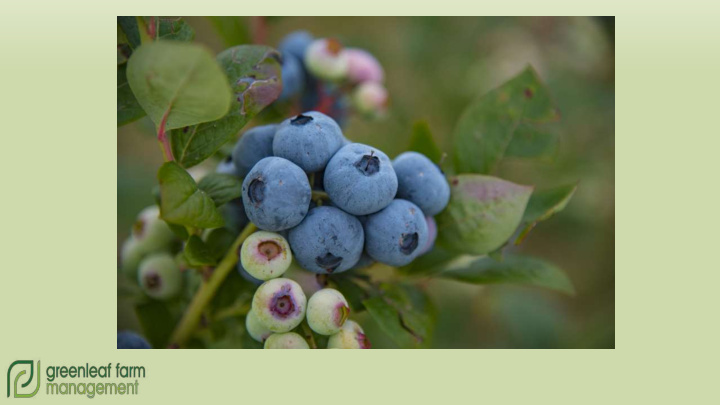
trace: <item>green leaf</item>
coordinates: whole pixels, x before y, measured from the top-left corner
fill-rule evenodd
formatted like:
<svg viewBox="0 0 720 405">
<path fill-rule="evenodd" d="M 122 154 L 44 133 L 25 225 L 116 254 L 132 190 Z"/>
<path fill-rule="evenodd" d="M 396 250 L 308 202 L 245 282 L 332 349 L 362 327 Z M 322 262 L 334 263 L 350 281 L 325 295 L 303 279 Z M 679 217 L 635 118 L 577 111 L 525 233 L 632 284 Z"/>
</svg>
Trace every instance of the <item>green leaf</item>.
<svg viewBox="0 0 720 405">
<path fill-rule="evenodd" d="M 249 31 L 247 26 L 244 22 L 241 17 L 233 16 L 210 16 L 207 17 L 218 32 L 226 47 L 228 47 L 250 43 L 251 39 Z"/>
<path fill-rule="evenodd" d="M 211 173 L 201 179 L 197 186 L 210 196 L 214 201 L 216 206 L 219 207 L 232 200 L 241 196 L 242 188 L 242 184 L 238 178 L 232 175 L 216 173 Z"/>
<path fill-rule="evenodd" d="M 156 41 L 141 46 L 134 51 L 128 62 L 127 77 L 129 84 L 139 103 L 157 126 L 161 128 L 163 121 L 165 129 L 178 128 L 218 119 L 228 112 L 232 95 L 226 78 L 208 50 L 201 46 L 192 44 L 172 41 Z"/>
<path fill-rule="evenodd" d="M 505 155 L 509 157 L 528 158 L 536 158 L 548 160 L 552 160 L 557 154 L 559 137 L 555 134 L 542 132 L 526 124 L 522 124 L 517 128 L 511 141 L 506 151 Z"/>
<path fill-rule="evenodd" d="M 119 24 L 117 24 L 117 65 L 120 65 L 126 63 L 132 52 L 132 49 L 129 44 L 127 37 Z"/>
<path fill-rule="evenodd" d="M 478 255 L 486 254 L 498 248 L 510 238 L 520 223 L 529 198 L 532 192 L 532 187 L 515 184 L 505 180 L 489 176 L 468 174 L 450 177 L 451 197 L 448 206 L 436 219 L 438 230 L 438 244 L 452 251 Z"/>
<path fill-rule="evenodd" d="M 184 257 L 188 265 L 195 267 L 207 266 L 216 264 L 216 259 L 214 256 L 212 251 L 200 237 L 196 235 L 192 235 L 186 242 L 184 252 Z"/>
<path fill-rule="evenodd" d="M 167 162 L 161 166 L 158 174 L 161 196 L 161 217 L 168 222 L 176 224 L 200 228 L 216 228 L 223 226 L 223 219 L 211 197 L 198 188 L 192 177 L 182 168 L 174 162 Z"/>
<path fill-rule="evenodd" d="M 530 198 L 522 220 L 524 228 L 520 233 L 515 241 L 516 245 L 520 244 L 531 230 L 536 226 L 538 222 L 546 220 L 555 214 L 563 210 L 571 199 L 577 189 L 577 184 L 566 185 L 551 189 L 534 192 Z"/>
<path fill-rule="evenodd" d="M 503 261 L 497 261 L 488 257 L 461 256 L 447 264 L 444 271 L 439 275 L 443 277 L 475 284 L 494 284 L 501 283 L 522 284 L 543 287 L 563 292 L 571 295 L 575 293 L 572 283 L 563 271 L 553 264 L 540 259 L 528 256 L 512 255 L 506 255 Z"/>
<path fill-rule="evenodd" d="M 395 343 L 404 348 L 417 348 L 429 346 L 435 322 L 435 310 L 425 293 L 412 285 L 404 284 L 395 285 L 391 284 L 384 284 L 380 286 L 382 291 L 380 295 L 363 301 L 364 305 L 373 319 L 377 322 L 380 327 Z"/>
<path fill-rule="evenodd" d="M 132 16 L 117 16 L 117 23 L 124 35 L 127 40 L 127 42 L 132 49 L 135 49 L 139 47 L 141 43 L 141 40 L 137 22 L 136 17 Z"/>
<path fill-rule="evenodd" d="M 431 251 L 417 258 L 410 264 L 398 269 L 401 273 L 416 276 L 427 276 L 436 274 L 444 270 L 443 265 L 455 258 L 457 254 L 436 245 Z"/>
<path fill-rule="evenodd" d="M 496 89 L 481 97 L 468 106 L 461 116 L 454 131 L 455 163 L 456 172 L 491 173 L 501 159 L 505 156 L 519 125 L 524 124 L 548 122 L 557 119 L 559 115 L 550 98 L 549 92 L 541 82 L 533 68 L 529 66 L 520 74 Z M 523 149 L 515 145 L 514 150 Z"/>
<path fill-rule="evenodd" d="M 169 223 L 166 222 L 172 231 L 178 238 L 182 240 L 186 240 L 189 238 L 189 234 L 187 229 L 185 226 Z M 160 201 L 158 201 L 158 204 L 160 204 Z"/>
<path fill-rule="evenodd" d="M 235 137 L 240 130 L 258 113 L 277 98 L 281 91 L 279 53 L 270 47 L 255 45 L 243 45 L 227 49 L 219 54 L 217 58 L 231 85 L 234 96 L 229 113 L 221 119 L 195 126 L 172 131 L 171 138 L 173 153 L 178 163 L 185 167 L 191 167 L 210 157 L 224 144 Z"/>
<path fill-rule="evenodd" d="M 159 31 L 157 39 L 164 40 L 186 41 L 190 41 L 195 37 L 195 32 L 191 26 L 189 25 L 180 17 L 175 18 L 159 17 Z"/>
<path fill-rule="evenodd" d="M 127 64 L 122 64 L 117 66 L 117 126 L 119 127 L 134 121 L 145 116 L 146 114 L 136 99 L 127 81 L 126 74 Z"/>
<path fill-rule="evenodd" d="M 424 155 L 437 164 L 438 164 L 443 155 L 433 139 L 432 134 L 426 121 L 418 121 L 413 126 L 410 144 L 408 150 L 418 152 Z"/>
<path fill-rule="evenodd" d="M 232 245 L 237 235 L 227 228 L 219 228 L 211 230 L 205 242 L 213 258 L 218 261 L 223 257 Z"/>
<path fill-rule="evenodd" d="M 177 320 L 168 308 L 165 303 L 154 300 L 149 300 L 135 306 L 135 312 L 143 330 L 143 334 L 147 339 L 153 348 L 162 349 L 167 347 L 172 332 L 176 324 Z"/>
</svg>

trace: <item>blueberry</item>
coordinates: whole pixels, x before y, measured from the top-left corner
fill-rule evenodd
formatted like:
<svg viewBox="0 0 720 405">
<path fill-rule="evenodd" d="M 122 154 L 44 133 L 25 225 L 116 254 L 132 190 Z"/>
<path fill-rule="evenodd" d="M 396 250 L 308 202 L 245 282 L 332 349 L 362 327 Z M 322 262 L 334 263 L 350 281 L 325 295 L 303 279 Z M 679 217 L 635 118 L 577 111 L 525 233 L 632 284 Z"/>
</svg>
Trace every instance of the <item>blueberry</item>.
<svg viewBox="0 0 720 405">
<path fill-rule="evenodd" d="M 289 245 L 285 238 L 278 234 L 265 231 L 258 231 L 249 236 L 243 243 L 241 250 L 241 258 L 242 268 L 246 270 L 253 278 L 261 280 L 267 280 L 279 277 L 287 270 L 292 261 L 292 256 Z"/>
<path fill-rule="evenodd" d="M 260 280 L 254 277 L 248 273 L 242 265 L 242 261 L 238 261 L 237 266 L 237 270 L 242 277 L 247 281 L 251 283 L 256 286 L 262 285 L 263 281 L 264 280 Z"/>
<path fill-rule="evenodd" d="M 350 310 L 348 303 L 344 296 L 337 290 L 329 288 L 325 288 L 312 295 L 308 302 L 307 313 L 308 326 L 315 332 L 322 335 L 331 335 L 339 332 L 342 327 L 349 316 Z"/>
<path fill-rule="evenodd" d="M 375 118 L 384 116 L 388 107 L 389 99 L 387 91 L 382 84 L 373 82 L 365 82 L 357 86 L 352 93 L 352 101 L 357 111 L 366 116 L 371 118 Z"/>
<path fill-rule="evenodd" d="M 279 100 L 286 100 L 296 95 L 301 93 L 305 84 L 305 73 L 302 63 L 294 56 L 290 54 L 285 54 L 283 57 L 281 77 L 282 77 L 282 91 L 278 99 Z"/>
<path fill-rule="evenodd" d="M 333 119 L 324 114 L 312 111 L 288 119 L 281 123 L 275 135 L 273 143 L 273 154 L 291 161 L 308 173 L 323 170 L 332 156 L 341 148 L 343 135 L 339 126 Z"/>
<path fill-rule="evenodd" d="M 151 349 L 150 345 L 146 339 L 134 332 L 130 331 L 122 331 L 117 333 L 117 349 Z"/>
<path fill-rule="evenodd" d="M 238 172 L 232 159 L 232 155 L 229 155 L 219 163 L 215 170 L 216 173 L 225 174 L 241 177 Z"/>
<path fill-rule="evenodd" d="M 272 334 L 265 340 L 264 349 L 309 349 L 308 343 L 299 334 L 292 332 L 286 333 Z"/>
<path fill-rule="evenodd" d="M 182 285 L 182 275 L 179 267 L 172 256 L 166 253 L 157 253 L 147 257 L 140 262 L 138 273 L 138 283 L 146 294 L 153 298 L 164 300 L 175 296 L 180 292 Z"/>
<path fill-rule="evenodd" d="M 145 256 L 146 252 L 141 243 L 133 237 L 129 237 L 123 244 L 121 249 L 120 258 L 121 271 L 124 275 L 132 280 L 137 280 L 137 273 L 138 267 L 141 261 Z"/>
<path fill-rule="evenodd" d="M 382 83 L 384 79 L 384 72 L 382 67 L 376 58 L 371 54 L 365 50 L 353 48 L 346 49 L 346 53 L 348 60 L 348 79 L 354 83 L 371 82 Z"/>
<path fill-rule="evenodd" d="M 398 181 L 395 172 L 387 155 L 375 148 L 361 144 L 355 143 L 342 147 L 332 158 L 325 169 L 324 183 L 325 189 L 333 203 L 345 211 L 354 215 L 366 215 L 379 211 L 391 203 L 397 191 Z"/>
<path fill-rule="evenodd" d="M 303 30 L 295 31 L 285 36 L 278 45 L 278 49 L 284 57 L 289 54 L 300 60 L 303 60 L 307 48 L 314 40 L 313 36 L 308 32 Z"/>
<path fill-rule="evenodd" d="M 232 159 L 235 165 L 238 177 L 245 177 L 255 164 L 265 157 L 273 156 L 272 143 L 278 125 L 266 125 L 256 127 L 249 130 L 242 136 L 235 146 L 232 153 Z"/>
<path fill-rule="evenodd" d="M 230 201 L 219 208 L 225 221 L 225 227 L 236 234 L 239 234 L 249 222 L 249 220 L 246 214 L 242 198 L 237 198 Z"/>
<path fill-rule="evenodd" d="M 347 320 L 339 332 L 331 336 L 328 340 L 327 349 L 370 349 L 370 344 L 362 328 L 355 322 L 351 320 Z"/>
<path fill-rule="evenodd" d="M 367 253 L 363 252 L 359 260 L 356 264 L 356 265 L 351 268 L 354 270 L 359 269 L 363 269 L 372 266 L 375 262 Z"/>
<path fill-rule="evenodd" d="M 305 269 L 318 274 L 340 273 L 349 269 L 355 265 L 359 259 L 363 248 L 364 235 L 362 225 L 354 216 L 348 214 L 337 208 L 326 206 L 320 206 L 312 209 L 298 226 L 290 230 L 289 237 L 290 244 L 297 262 Z"/>
<path fill-rule="evenodd" d="M 433 216 L 439 213 L 447 206 L 450 196 L 450 187 L 440 168 L 425 156 L 416 152 L 405 152 L 395 158 L 393 164 L 398 180 L 398 188 L 397 197 L 413 202 L 428 216 Z"/>
<path fill-rule="evenodd" d="M 298 326 L 304 318 L 307 304 L 306 297 L 299 284 L 292 280 L 285 278 L 276 278 L 265 282 L 255 292 L 252 303 L 252 311 L 255 311 L 259 321 L 270 330 L 277 333 L 287 332 Z"/>
<path fill-rule="evenodd" d="M 300 223 L 307 213 L 311 197 L 311 190 L 307 176 L 300 168 L 288 160 L 277 157 L 268 157 L 259 161 L 244 179 L 242 187 L 242 196 L 247 216 L 260 229 L 271 231 L 279 231 L 291 228 Z"/>
<path fill-rule="evenodd" d="M 437 237 L 437 225 L 433 217 L 427 216 L 425 218 L 428 230 L 428 238 L 426 243 L 420 251 L 419 255 L 422 255 L 432 250 Z"/>
<path fill-rule="evenodd" d="M 246 329 L 249 335 L 255 340 L 259 342 L 263 342 L 273 333 L 266 326 L 262 324 L 254 311 L 250 310 L 246 317 Z"/>
<path fill-rule="evenodd" d="M 423 212 L 414 204 L 408 201 L 400 199 L 395 199 L 387 207 L 375 214 L 369 216 L 364 223 L 366 251 L 374 260 L 393 266 L 400 266 L 407 265 L 421 253 L 422 248 L 426 245 L 428 237 L 428 231 Z"/>
<path fill-rule="evenodd" d="M 168 249 L 175 237 L 174 234 L 165 221 L 160 218 L 160 210 L 155 204 L 142 210 L 138 215 L 132 229 L 132 237 L 138 241 L 146 252 L 154 252 Z"/>
<path fill-rule="evenodd" d="M 319 39 L 312 42 L 306 49 L 304 62 L 308 71 L 322 80 L 333 81 L 335 82 L 343 80 L 347 77 L 349 66 L 347 55 L 340 42 L 334 39 Z"/>
</svg>

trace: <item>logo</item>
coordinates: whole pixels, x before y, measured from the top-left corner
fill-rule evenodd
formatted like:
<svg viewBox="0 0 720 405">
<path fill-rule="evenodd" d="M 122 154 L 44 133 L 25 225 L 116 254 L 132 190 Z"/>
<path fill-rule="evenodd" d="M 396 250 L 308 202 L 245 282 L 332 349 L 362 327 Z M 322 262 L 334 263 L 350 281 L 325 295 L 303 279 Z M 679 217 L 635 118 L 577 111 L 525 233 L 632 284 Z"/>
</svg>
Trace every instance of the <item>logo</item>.
<svg viewBox="0 0 720 405">
<path fill-rule="evenodd" d="M 40 386 L 40 375 L 41 371 L 40 366 L 40 360 L 37 361 L 37 374 L 36 376 L 33 361 L 29 360 L 18 360 L 10 364 L 7 375 L 7 397 L 10 398 L 11 384 L 10 386 L 11 374 L 14 366 L 19 365 L 28 365 L 30 369 L 30 373 L 26 381 L 22 383 L 21 388 L 26 388 L 32 382 L 34 377 L 37 380 L 35 390 L 29 393 L 22 393 L 18 392 L 27 390 L 19 390 L 18 381 L 26 374 L 26 370 L 21 370 L 15 377 L 13 386 L 13 392 L 14 398 L 29 398 L 34 396 L 38 393 Z"/>
</svg>

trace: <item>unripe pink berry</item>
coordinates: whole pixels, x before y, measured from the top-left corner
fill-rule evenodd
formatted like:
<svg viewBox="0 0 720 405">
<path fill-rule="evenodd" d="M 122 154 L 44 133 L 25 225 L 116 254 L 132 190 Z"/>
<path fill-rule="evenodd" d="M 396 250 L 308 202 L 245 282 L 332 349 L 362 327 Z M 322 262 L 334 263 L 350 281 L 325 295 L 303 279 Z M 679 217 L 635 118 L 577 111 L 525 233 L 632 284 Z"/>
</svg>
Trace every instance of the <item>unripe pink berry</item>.
<svg viewBox="0 0 720 405">
<path fill-rule="evenodd" d="M 277 333 L 287 332 L 295 328 L 301 323 L 305 316 L 307 300 L 300 286 L 292 280 L 284 278 L 278 278 L 267 281 L 260 286 L 255 293 L 252 304 L 252 310 L 256 313 L 258 320 L 270 330 Z"/>
<path fill-rule="evenodd" d="M 382 83 L 384 80 L 384 70 L 376 58 L 371 54 L 365 50 L 354 48 L 349 48 L 345 50 L 348 60 L 348 79 L 354 83 L 371 82 Z"/>
<path fill-rule="evenodd" d="M 354 91 L 352 97 L 354 107 L 361 113 L 373 117 L 382 116 L 386 111 L 388 104 L 388 93 L 384 86 L 381 84 L 373 82 L 364 82 L 357 86 Z"/>
</svg>

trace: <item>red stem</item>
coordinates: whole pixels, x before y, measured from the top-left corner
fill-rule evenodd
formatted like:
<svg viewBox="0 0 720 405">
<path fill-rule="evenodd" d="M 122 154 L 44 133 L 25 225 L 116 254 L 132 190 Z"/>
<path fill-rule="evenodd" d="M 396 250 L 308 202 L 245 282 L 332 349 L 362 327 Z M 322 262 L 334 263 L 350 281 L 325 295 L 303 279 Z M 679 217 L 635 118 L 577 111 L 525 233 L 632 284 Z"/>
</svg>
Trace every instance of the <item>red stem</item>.
<svg viewBox="0 0 720 405">
<path fill-rule="evenodd" d="M 335 101 L 335 97 L 328 94 L 323 90 L 322 85 L 318 83 L 319 100 L 317 104 L 313 110 L 329 115 Z"/>
<path fill-rule="evenodd" d="M 167 120 L 169 113 L 169 109 L 163 117 L 163 118 L 158 129 L 158 140 L 161 144 L 165 160 L 166 161 L 173 161 L 174 159 L 171 146 L 170 141 L 165 129 Z"/>
<path fill-rule="evenodd" d="M 264 16 L 251 16 L 252 38 L 253 44 L 263 44 L 266 42 L 267 30 L 266 20 Z"/>
</svg>

